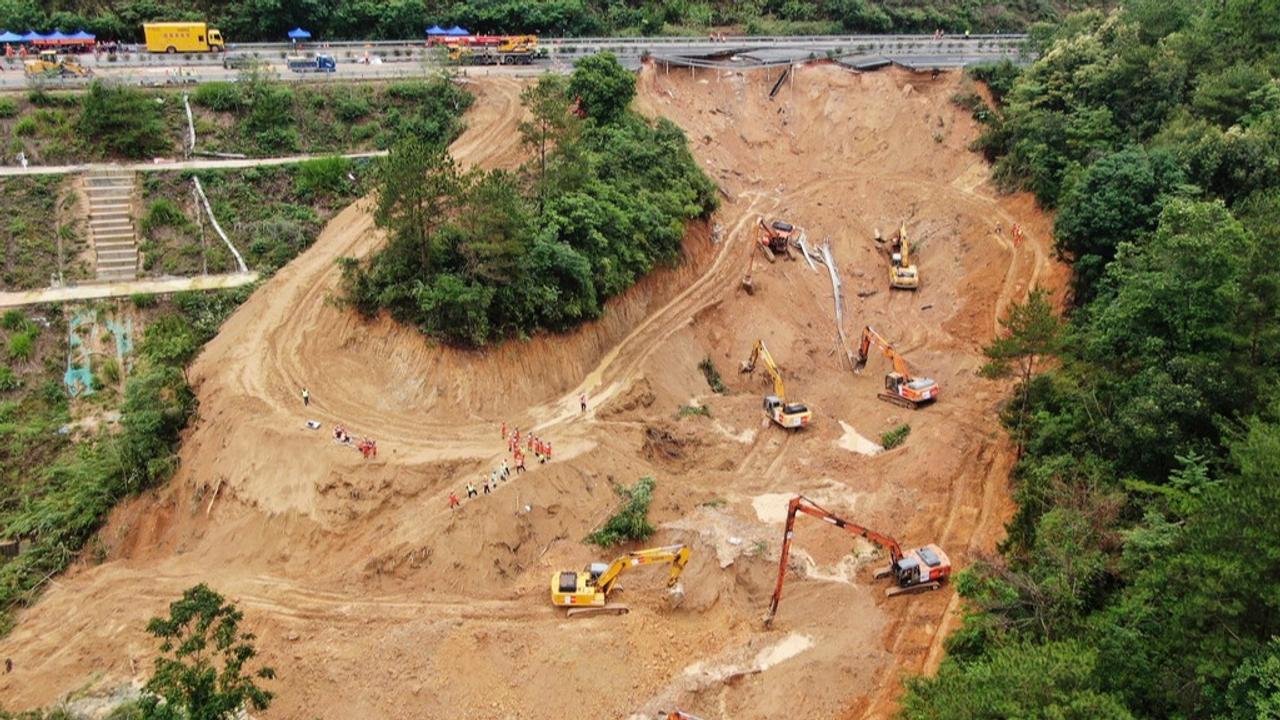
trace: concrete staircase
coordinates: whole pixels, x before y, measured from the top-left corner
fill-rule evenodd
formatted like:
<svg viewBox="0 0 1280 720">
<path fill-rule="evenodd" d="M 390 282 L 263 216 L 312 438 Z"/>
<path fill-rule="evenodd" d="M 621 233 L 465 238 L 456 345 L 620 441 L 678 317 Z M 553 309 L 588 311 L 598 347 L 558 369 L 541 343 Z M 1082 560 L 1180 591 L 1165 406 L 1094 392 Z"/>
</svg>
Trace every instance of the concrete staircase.
<svg viewBox="0 0 1280 720">
<path fill-rule="evenodd" d="M 138 269 L 137 239 L 132 216 L 132 201 L 134 192 L 135 173 L 121 169 L 94 168 L 85 176 L 85 189 L 89 204 L 89 227 L 95 253 L 97 280 L 102 281 L 130 281 L 137 279 Z"/>
</svg>

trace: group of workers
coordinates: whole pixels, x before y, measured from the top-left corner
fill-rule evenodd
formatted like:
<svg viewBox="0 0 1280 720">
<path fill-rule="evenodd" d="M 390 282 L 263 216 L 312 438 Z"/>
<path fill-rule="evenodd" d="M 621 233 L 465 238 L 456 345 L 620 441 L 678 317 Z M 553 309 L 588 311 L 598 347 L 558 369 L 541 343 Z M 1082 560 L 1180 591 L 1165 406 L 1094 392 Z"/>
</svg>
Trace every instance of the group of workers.
<svg viewBox="0 0 1280 720">
<path fill-rule="evenodd" d="M 517 427 L 508 431 L 507 422 L 503 421 L 500 428 L 500 435 L 507 445 L 508 452 L 512 453 L 512 460 L 503 459 L 501 465 L 486 474 L 482 472 L 479 489 L 475 483 L 468 482 L 465 487 L 465 497 L 469 499 L 477 497 L 482 493 L 488 495 L 495 489 L 501 481 L 508 480 L 511 476 L 513 467 L 516 474 L 526 472 L 525 457 L 526 449 L 534 454 L 541 464 L 551 460 L 552 444 L 531 433 L 524 437 Z M 461 502 L 457 492 L 451 491 L 448 500 L 448 507 L 452 509 L 460 506 Z M 523 436 L 525 444 L 520 443 Z"/>
<path fill-rule="evenodd" d="M 361 453 L 365 459 L 373 459 L 377 457 L 377 449 L 376 440 L 366 437 L 356 442 L 355 446 Z M 343 426 L 339 425 L 335 425 L 333 433 L 333 437 L 336 442 L 348 446 L 352 444 L 353 438 Z"/>
</svg>

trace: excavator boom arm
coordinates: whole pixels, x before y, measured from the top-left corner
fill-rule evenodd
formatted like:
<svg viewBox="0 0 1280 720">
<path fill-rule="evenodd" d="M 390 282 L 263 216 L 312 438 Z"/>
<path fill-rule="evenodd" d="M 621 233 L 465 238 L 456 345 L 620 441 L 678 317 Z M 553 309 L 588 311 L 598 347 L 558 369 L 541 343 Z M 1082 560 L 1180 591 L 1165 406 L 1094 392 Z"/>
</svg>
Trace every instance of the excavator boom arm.
<svg viewBox="0 0 1280 720">
<path fill-rule="evenodd" d="M 858 360 L 859 366 L 866 363 L 871 345 L 875 345 L 891 363 L 895 371 L 901 375 L 907 383 L 913 379 L 905 360 L 894 349 L 891 344 L 870 327 L 866 326 L 863 331 L 860 343 Z"/>
<path fill-rule="evenodd" d="M 903 557 L 901 547 L 895 539 L 839 517 L 803 496 L 796 496 L 789 503 L 780 558 L 778 575 L 765 623 L 771 622 L 776 613 L 781 597 L 788 565 L 791 544 L 794 536 L 794 526 L 797 513 L 803 513 L 827 522 L 850 533 L 867 539 L 888 551 L 891 557 L 891 562 L 896 565 Z"/>
<path fill-rule="evenodd" d="M 596 587 L 606 595 L 612 590 L 622 572 L 634 566 L 666 562 L 671 564 L 667 586 L 671 587 L 676 584 L 690 556 L 690 549 L 682 544 L 630 552 L 614 560 L 596 582 Z"/>
<path fill-rule="evenodd" d="M 779 370 L 770 353 L 762 340 L 757 340 L 754 346 L 749 360 L 743 365 L 742 369 L 745 373 L 753 371 L 758 361 L 762 360 L 768 373 L 772 379 L 774 387 L 774 395 L 785 402 L 785 388 Z"/>
</svg>

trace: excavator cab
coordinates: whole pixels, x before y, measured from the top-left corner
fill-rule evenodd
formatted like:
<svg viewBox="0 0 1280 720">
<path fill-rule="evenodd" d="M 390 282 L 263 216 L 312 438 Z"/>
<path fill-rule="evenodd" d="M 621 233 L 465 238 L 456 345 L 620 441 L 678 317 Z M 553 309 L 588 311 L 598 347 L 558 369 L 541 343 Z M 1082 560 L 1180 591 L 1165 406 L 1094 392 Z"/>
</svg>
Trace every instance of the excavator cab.
<svg viewBox="0 0 1280 720">
<path fill-rule="evenodd" d="M 930 544 L 911 551 L 876 576 L 881 577 L 892 573 L 898 588 L 891 588 L 888 594 L 895 595 L 922 589 L 935 589 L 951 574 L 951 563 L 946 553 L 937 544 Z"/>
<path fill-rule="evenodd" d="M 813 414 L 805 405 L 798 403 L 787 403 L 778 397 L 770 395 L 764 397 L 763 408 L 766 415 L 783 428 L 797 430 L 808 426 Z"/>
<path fill-rule="evenodd" d="M 799 235 L 798 229 L 791 224 L 781 220 L 775 220 L 767 223 L 762 216 L 759 221 L 759 231 L 758 242 L 769 261 L 774 262 L 778 254 L 782 255 L 790 260 L 796 259 L 791 249 L 792 240 Z"/>
</svg>

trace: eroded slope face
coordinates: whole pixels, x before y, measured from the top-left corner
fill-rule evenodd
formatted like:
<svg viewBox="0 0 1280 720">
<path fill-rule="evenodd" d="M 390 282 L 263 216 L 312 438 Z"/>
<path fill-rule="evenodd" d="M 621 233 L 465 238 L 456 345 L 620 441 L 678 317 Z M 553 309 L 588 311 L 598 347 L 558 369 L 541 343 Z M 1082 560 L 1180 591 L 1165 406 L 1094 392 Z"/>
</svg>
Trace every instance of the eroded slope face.
<svg viewBox="0 0 1280 720">
<path fill-rule="evenodd" d="M 183 446 L 183 468 L 170 487 L 121 509 L 105 532 L 111 560 L 77 570 L 49 590 L 0 647 L 23 671 L 0 679 L 0 693 L 18 707 L 50 702 L 86 681 L 105 686 L 148 673 L 152 649 L 141 627 L 184 588 L 203 580 L 240 603 L 280 679 L 271 717 L 395 717 L 558 718 L 571 703 L 608 718 L 677 707 L 711 718 L 881 716 L 892 704 L 900 670 L 921 671 L 934 661 L 956 610 L 951 590 L 887 601 L 870 573 L 873 549 L 813 520 L 799 520 L 794 567 L 778 618 L 767 632 L 760 623 L 773 584 L 785 502 L 796 491 L 910 544 L 938 541 L 961 567 L 997 539 L 1008 506 L 1003 484 L 1010 458 L 994 413 L 1007 389 L 974 376 L 1001 309 L 1035 283 L 1060 285 L 1062 270 L 1046 261 L 1049 226 L 1024 197 L 995 197 L 980 158 L 966 150 L 976 128 L 949 100 L 961 81 L 894 71 L 863 75 L 816 65 L 801 69 L 771 102 L 772 77 L 646 68 L 640 78 L 638 105 L 683 126 L 702 165 L 725 192 L 712 228 L 690 228 L 683 267 L 658 272 L 612 303 L 605 319 L 577 331 L 471 354 L 440 348 L 385 320 L 368 324 L 326 302 L 337 286 L 336 256 L 366 253 L 379 242 L 366 200 L 339 214 L 312 248 L 270 281 L 231 319 L 195 365 L 202 414 Z M 550 574 L 612 556 L 579 542 L 616 504 L 610 481 L 629 483 L 646 474 L 658 478 L 653 545 L 682 541 L 694 546 L 683 607 L 667 610 L 660 569 L 624 576 L 626 616 L 568 621 L 546 601 Z M 753 254 L 751 227 L 762 213 L 804 226 L 810 243 L 829 239 L 844 283 L 846 330 L 852 338 L 868 322 L 897 345 L 918 372 L 942 384 L 941 402 L 915 413 L 875 400 L 886 364 L 878 357 L 855 376 L 837 346 L 829 276 L 821 265 L 753 260 L 754 296 L 738 289 Z M 485 81 L 454 153 L 466 164 L 510 167 L 520 162 L 518 83 Z M 756 338 L 764 338 L 784 371 L 789 396 L 814 408 L 815 425 L 791 435 L 764 423 L 759 408 L 764 379 L 734 372 Z M 556 458 L 451 512 L 445 499 L 502 461 L 502 422 L 553 441 Z M 921 291 L 889 293 L 886 256 L 873 237 L 904 221 L 918 245 Z M 378 439 L 379 457 L 371 462 L 328 439 L 335 422 Z M 905 421 L 913 427 L 903 448 L 866 455 L 869 440 Z M 710 356 L 732 391 L 713 395 L 696 365 Z M 709 405 L 712 417 L 675 418 L 680 405 Z M 1008 236 L 1014 222 L 1027 231 L 1019 247 Z M 314 402 L 304 411 L 298 393 L 306 386 Z"/>
</svg>

